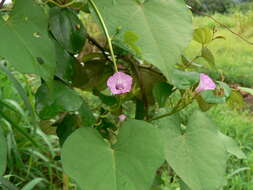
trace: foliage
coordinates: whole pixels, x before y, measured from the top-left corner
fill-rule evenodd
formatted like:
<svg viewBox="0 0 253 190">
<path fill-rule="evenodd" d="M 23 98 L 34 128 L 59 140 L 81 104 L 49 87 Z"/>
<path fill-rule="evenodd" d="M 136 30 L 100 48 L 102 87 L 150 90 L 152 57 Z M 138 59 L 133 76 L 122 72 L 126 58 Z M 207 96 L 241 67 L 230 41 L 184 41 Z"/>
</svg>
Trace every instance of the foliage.
<svg viewBox="0 0 253 190">
<path fill-rule="evenodd" d="M 43 189 L 66 189 L 73 187 L 80 189 L 118 189 L 123 190 L 160 189 L 170 185 L 181 188 L 198 190 L 207 189 L 219 189 L 226 185 L 225 171 L 227 162 L 232 154 L 241 159 L 246 159 L 244 154 L 233 139 L 220 132 L 214 123 L 204 113 L 217 104 L 227 103 L 231 106 L 238 102 L 232 97 L 235 92 L 223 80 L 214 82 L 208 77 L 203 78 L 200 72 L 217 71 L 216 60 L 210 45 L 225 38 L 209 27 L 202 27 L 192 30 L 191 14 L 183 0 L 165 1 L 134 0 L 130 1 L 119 0 L 115 1 L 94 0 L 82 1 L 50 1 L 16 0 L 1 20 L 0 36 L 6 36 L 0 49 L 1 61 L 1 68 L 12 82 L 17 91 L 16 93 L 5 87 L 1 89 L 0 114 L 3 129 L 0 134 L 1 150 L 0 172 L 5 174 L 0 179 L 0 186 L 6 189 L 16 189 L 16 186 L 25 190 L 36 188 Z M 187 55 L 183 51 L 192 39 L 198 44 L 198 54 Z M 120 77 L 113 81 L 115 86 L 120 93 L 111 92 L 107 81 L 116 75 Z M 183 115 L 184 111 L 196 101 L 197 105 L 190 113 Z M 101 31 L 98 36 L 89 31 L 92 26 Z M 212 88 L 202 87 L 200 92 L 198 86 L 212 82 Z M 204 64 L 195 62 L 200 59 L 204 60 Z M 122 75 L 132 80 L 124 81 Z M 126 85 L 132 89 L 122 90 Z M 13 70 L 21 72 L 18 76 Z M 126 120 L 120 119 L 123 114 Z M 13 96 L 13 100 L 5 99 Z M 171 183 L 165 179 L 172 179 Z M 86 19 L 91 16 L 93 20 Z M 22 50 L 17 52 L 17 47 Z M 27 12 L 27 6 L 31 11 Z M 216 72 L 221 76 L 221 72 Z"/>
<path fill-rule="evenodd" d="M 234 6 L 236 1 L 232 0 L 225 0 L 221 1 L 217 0 L 186 0 L 186 3 L 192 7 L 195 10 L 207 12 L 213 13 L 217 12 L 222 13 L 228 12 L 230 8 Z"/>
</svg>

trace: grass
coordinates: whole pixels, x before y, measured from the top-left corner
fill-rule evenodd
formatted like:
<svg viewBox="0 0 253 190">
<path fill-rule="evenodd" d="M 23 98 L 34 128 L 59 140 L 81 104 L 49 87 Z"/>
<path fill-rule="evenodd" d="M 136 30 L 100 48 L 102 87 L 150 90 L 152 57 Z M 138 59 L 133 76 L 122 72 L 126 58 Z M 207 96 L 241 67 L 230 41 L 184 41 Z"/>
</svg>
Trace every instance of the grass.
<svg viewBox="0 0 253 190">
<path fill-rule="evenodd" d="M 229 159 L 228 163 L 227 174 L 228 182 L 224 189 L 225 190 L 249 190 L 253 189 L 253 129 L 253 120 L 252 113 L 245 111 L 240 111 L 232 110 L 228 106 L 224 105 L 220 105 L 212 109 L 209 113 L 208 113 L 210 117 L 217 125 L 223 133 L 231 137 L 236 140 L 245 154 L 246 154 L 247 158 L 246 160 L 239 160 L 233 156 Z"/>
</svg>

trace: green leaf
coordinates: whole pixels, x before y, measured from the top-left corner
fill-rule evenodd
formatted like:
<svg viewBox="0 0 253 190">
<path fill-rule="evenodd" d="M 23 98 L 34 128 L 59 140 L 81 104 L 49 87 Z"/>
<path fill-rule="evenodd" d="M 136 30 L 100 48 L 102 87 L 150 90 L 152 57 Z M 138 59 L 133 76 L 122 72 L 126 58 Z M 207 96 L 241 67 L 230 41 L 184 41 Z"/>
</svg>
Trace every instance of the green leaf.
<svg viewBox="0 0 253 190">
<path fill-rule="evenodd" d="M 166 78 L 157 70 L 155 69 L 151 69 L 143 67 L 141 67 L 139 68 L 140 76 L 140 81 L 142 81 L 142 87 L 144 92 L 147 99 L 147 101 L 149 105 L 153 105 L 155 103 L 153 95 L 153 89 L 156 84 L 160 82 L 166 82 Z M 141 98 L 144 103 L 146 101 L 142 99 L 144 98 L 143 97 L 141 92 L 139 92 L 139 95 L 138 97 L 140 100 Z M 134 79 L 136 81 L 138 81 L 138 77 L 136 75 Z"/>
<path fill-rule="evenodd" d="M 174 69 L 172 77 L 173 76 L 172 84 L 179 89 L 187 89 L 198 83 L 200 79 L 199 73 L 195 72 L 187 72 L 179 70 L 175 70 Z"/>
<path fill-rule="evenodd" d="M 225 98 L 229 98 L 231 96 L 232 90 L 228 85 L 228 84 L 225 83 L 220 81 L 217 81 L 218 85 L 223 89 Z"/>
<path fill-rule="evenodd" d="M 213 33 L 211 29 L 207 27 L 201 27 L 203 28 L 198 28 L 194 30 L 193 36 L 194 40 L 204 45 L 210 43 L 212 41 L 213 37 Z"/>
<path fill-rule="evenodd" d="M 201 96 L 197 96 L 196 99 L 200 109 L 202 110 L 200 111 L 206 112 L 210 109 L 212 108 L 213 104 L 212 104 L 205 102 L 205 101 Z"/>
<path fill-rule="evenodd" d="M 222 96 L 218 96 L 214 94 L 216 93 L 212 90 L 207 90 L 200 93 L 200 94 L 204 101 L 209 104 L 222 104 L 226 102 L 226 97 Z"/>
<path fill-rule="evenodd" d="M 0 46 L 0 55 L 11 63 L 19 71 L 25 73 L 31 73 L 36 74 L 42 77 L 46 80 L 49 80 L 53 78 L 56 62 L 54 52 L 54 46 L 48 35 L 48 17 L 40 6 L 36 4 L 33 0 L 27 0 L 23 1 L 17 0 L 15 4 L 14 8 L 10 15 L 9 19 L 6 21 L 4 21 L 1 16 L 0 21 L 0 34 L 1 44 L 5 44 Z"/>
<path fill-rule="evenodd" d="M 5 137 L 3 133 L 2 127 L 0 127 L 0 175 L 3 175 L 7 166 L 7 146 Z"/>
<path fill-rule="evenodd" d="M 113 106 L 118 103 L 118 101 L 116 97 L 115 96 L 111 96 L 105 95 L 99 91 L 95 89 L 94 88 L 93 93 L 94 95 L 99 97 L 102 102 L 106 105 L 111 106 Z"/>
<path fill-rule="evenodd" d="M 136 44 L 139 48 L 142 55 L 143 59 L 154 65 L 161 70 L 168 80 L 171 80 L 171 72 L 182 52 L 192 38 L 192 27 L 191 14 L 183 0 L 175 0 L 171 1 L 159 0 L 153 1 L 149 0 L 142 3 L 132 0 L 117 0 L 114 4 L 112 1 L 98 0 L 94 0 L 105 21 L 106 26 L 109 28 L 110 35 L 112 36 L 117 33 L 117 32 L 120 27 L 120 33 L 113 37 L 124 42 L 124 34 L 130 31 L 137 35 L 139 38 Z"/>
<path fill-rule="evenodd" d="M 227 151 L 229 153 L 235 156 L 239 159 L 245 159 L 247 158 L 245 154 L 242 151 L 237 144 L 232 138 L 225 135 L 221 133 L 219 133 L 219 135 L 224 144 Z"/>
<path fill-rule="evenodd" d="M 215 58 L 211 51 L 207 47 L 203 47 L 202 50 L 201 56 L 204 58 L 211 67 L 215 68 Z"/>
<path fill-rule="evenodd" d="M 160 131 L 150 124 L 143 121 L 132 120 L 125 122 L 120 130 L 117 143 L 111 146 L 106 142 L 96 130 L 92 128 L 80 128 L 69 137 L 65 143 L 62 150 L 62 160 L 64 171 L 80 185 L 81 189 L 112 190 L 140 190 L 148 189 L 152 186 L 152 181 L 156 173 L 156 169 L 160 167 L 164 160 L 163 149 L 163 142 L 161 136 Z"/>
<path fill-rule="evenodd" d="M 183 126 L 179 119 L 175 117 L 169 117 L 159 120 L 158 123 L 166 139 L 165 151 L 167 160 L 169 164 L 180 178 L 193 190 L 212 190 L 219 189 L 224 184 L 226 164 L 227 156 L 224 145 L 216 128 L 208 118 L 202 112 L 195 112 L 189 119 L 187 126 Z"/>
<path fill-rule="evenodd" d="M 66 83 L 69 84 L 71 84 L 72 78 L 73 80 L 74 72 L 74 66 L 75 64 L 79 64 L 76 59 L 65 50 L 56 42 L 55 45 L 56 56 L 57 62 L 56 69 L 56 73 L 55 73 L 57 77 L 58 77 Z"/>
<path fill-rule="evenodd" d="M 153 91 L 153 95 L 156 102 L 158 102 L 159 106 L 160 107 L 164 107 L 167 99 L 173 92 L 173 90 L 172 92 L 173 86 L 165 82 L 162 82 L 158 83 L 154 86 Z"/>
<path fill-rule="evenodd" d="M 59 137 L 59 141 L 62 146 L 63 144 L 68 137 L 79 127 L 79 120 L 78 116 L 74 114 L 70 114 L 70 115 L 65 116 L 62 122 L 58 123 L 57 124 L 57 128 L 56 132 L 58 137 Z"/>
<path fill-rule="evenodd" d="M 81 107 L 80 106 L 79 112 L 81 120 L 81 125 L 84 127 L 91 127 L 96 123 L 96 119 L 90 109 L 88 105 L 84 102 L 83 103 Z"/>
<path fill-rule="evenodd" d="M 102 90 L 106 88 L 106 82 L 111 75 L 113 74 L 113 70 L 111 66 L 108 62 L 99 60 L 92 60 L 94 61 L 89 61 L 87 62 L 83 65 L 79 64 L 75 64 L 74 72 L 73 85 L 78 88 L 80 88 L 87 91 L 91 91 L 95 88 L 99 90 Z"/>
<path fill-rule="evenodd" d="M 253 89 L 249 88 L 241 87 L 239 87 L 240 90 L 250 94 L 253 95 Z"/>
<path fill-rule="evenodd" d="M 47 84 L 42 84 L 36 93 L 36 109 L 41 119 L 46 120 L 50 119 L 56 116 L 58 113 L 63 112 L 77 111 L 79 109 L 83 102 L 82 98 L 73 90 L 68 87 L 62 83 L 58 81 L 53 81 L 53 87 L 49 89 L 46 85 Z"/>
<path fill-rule="evenodd" d="M 50 13 L 49 28 L 51 31 L 54 37 L 62 47 L 68 51 L 73 54 L 75 53 L 79 53 L 83 47 L 86 40 L 86 35 L 87 37 L 86 31 L 82 23 L 75 13 L 71 10 L 66 8 L 64 9 L 57 7 L 55 7 L 50 9 Z"/>
</svg>

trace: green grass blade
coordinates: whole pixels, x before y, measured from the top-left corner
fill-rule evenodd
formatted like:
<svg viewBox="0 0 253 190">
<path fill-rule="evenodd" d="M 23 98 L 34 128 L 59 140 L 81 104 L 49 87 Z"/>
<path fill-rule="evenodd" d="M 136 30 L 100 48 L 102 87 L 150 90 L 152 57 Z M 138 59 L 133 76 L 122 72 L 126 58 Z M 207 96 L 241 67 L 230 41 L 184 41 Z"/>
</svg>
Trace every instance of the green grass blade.
<svg viewBox="0 0 253 190">
<path fill-rule="evenodd" d="M 1 111 L 0 112 L 0 116 L 1 116 L 7 121 L 19 132 L 24 136 L 30 141 L 31 141 L 31 143 L 38 147 L 39 147 L 39 146 L 35 140 L 31 137 L 29 133 L 28 133 L 19 126 L 14 122 L 5 114 Z"/>
<path fill-rule="evenodd" d="M 13 84 L 20 96 L 23 100 L 25 105 L 27 108 L 29 112 L 31 117 L 32 117 L 32 123 L 36 128 L 37 124 L 37 121 L 35 113 L 33 107 L 30 102 L 28 96 L 27 98 L 26 92 L 20 83 L 15 77 L 8 69 L 4 64 L 5 63 L 4 61 L 0 61 L 0 69 L 7 75 L 9 79 Z"/>
<path fill-rule="evenodd" d="M 34 179 L 25 185 L 21 190 L 32 190 L 35 186 L 45 180 L 42 178 L 36 178 Z"/>
</svg>

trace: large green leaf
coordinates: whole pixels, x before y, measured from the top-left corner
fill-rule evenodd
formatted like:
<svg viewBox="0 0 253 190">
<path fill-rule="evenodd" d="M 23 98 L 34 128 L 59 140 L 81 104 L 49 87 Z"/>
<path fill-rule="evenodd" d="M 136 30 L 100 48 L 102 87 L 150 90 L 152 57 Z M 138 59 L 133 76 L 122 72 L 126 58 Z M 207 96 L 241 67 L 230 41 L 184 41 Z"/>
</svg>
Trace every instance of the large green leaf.
<svg viewBox="0 0 253 190">
<path fill-rule="evenodd" d="M 124 123 L 120 131 L 117 144 L 110 146 L 94 128 L 80 128 L 69 137 L 63 146 L 62 157 L 63 166 L 66 173 L 75 179 L 82 189 L 111 190 L 145 190 L 149 189 L 155 176 L 156 170 L 164 161 L 163 149 L 163 145 L 160 134 L 160 131 L 148 123 L 143 121 L 131 120 Z"/>
<path fill-rule="evenodd" d="M 5 171 L 7 163 L 7 146 L 5 138 L 3 134 L 3 131 L 1 127 L 0 128 L 0 175 L 3 175 Z"/>
<path fill-rule="evenodd" d="M 54 117 L 59 113 L 64 112 L 77 111 L 81 106 L 83 102 L 82 98 L 73 90 L 69 88 L 69 87 L 58 81 L 53 81 L 53 87 L 51 90 L 46 84 L 42 84 L 36 93 L 36 109 L 40 117 L 40 118 L 45 120 L 50 119 Z"/>
<path fill-rule="evenodd" d="M 83 47 L 86 40 L 86 31 L 81 21 L 78 17 L 76 13 L 70 9 L 64 9 L 57 7 L 55 7 L 50 9 L 50 16 L 49 27 L 54 37 L 62 47 L 68 51 L 73 54 L 78 53 L 80 52 Z"/>
<path fill-rule="evenodd" d="M 130 32 L 136 34 L 139 39 L 135 44 L 139 47 L 140 52 L 145 60 L 153 64 L 159 68 L 168 79 L 171 79 L 171 70 L 184 49 L 192 37 L 192 28 L 191 17 L 192 17 L 183 0 L 149 0 L 140 2 L 135 0 L 118 0 L 114 2 L 109 0 L 95 0 L 96 3 L 109 29 L 111 36 L 115 34 L 120 27 L 120 33 L 115 37 L 124 42 L 126 32 Z"/>
<path fill-rule="evenodd" d="M 220 188 L 224 183 L 227 155 L 224 144 L 216 128 L 204 114 L 200 112 L 195 112 L 189 119 L 188 125 L 186 127 L 177 119 L 169 117 L 159 120 L 158 123 L 166 137 L 166 158 L 169 164 L 185 183 L 193 190 L 215 190 Z"/>
<path fill-rule="evenodd" d="M 48 33 L 48 16 L 44 13 L 43 9 L 32 0 L 17 0 L 9 18 L 6 22 L 0 16 L 0 38 L 1 42 L 0 51 L 0 56 L 5 58 L 21 72 L 37 74 L 47 80 L 51 79 L 54 73 L 55 65 L 54 45 L 49 38 Z"/>
</svg>

